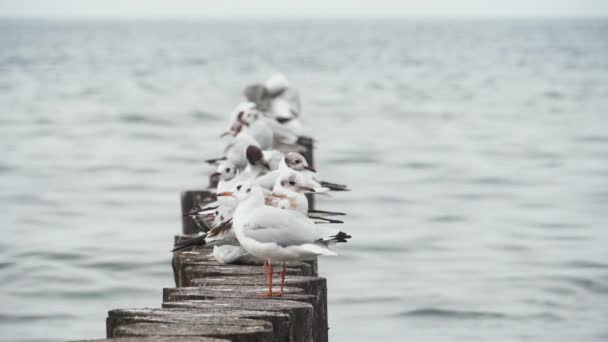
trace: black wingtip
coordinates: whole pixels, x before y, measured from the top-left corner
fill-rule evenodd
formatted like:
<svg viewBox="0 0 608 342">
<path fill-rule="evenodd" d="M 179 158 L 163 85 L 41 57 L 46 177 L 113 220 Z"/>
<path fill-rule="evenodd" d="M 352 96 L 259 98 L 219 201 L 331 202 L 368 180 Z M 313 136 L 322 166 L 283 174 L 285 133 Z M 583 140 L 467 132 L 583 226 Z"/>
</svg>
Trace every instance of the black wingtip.
<svg viewBox="0 0 608 342">
<path fill-rule="evenodd" d="M 321 186 L 328 188 L 333 191 L 350 191 L 350 190 L 347 185 L 342 184 L 338 184 L 325 181 L 322 181 L 320 182 Z"/>
<path fill-rule="evenodd" d="M 347 239 L 350 239 L 352 236 L 346 233 L 340 231 L 339 233 L 334 236 L 335 241 L 338 242 L 347 242 Z"/>
<path fill-rule="evenodd" d="M 309 210 L 308 213 L 314 215 L 318 214 L 330 216 L 345 216 L 346 214 L 347 213 L 339 212 L 335 212 L 322 210 L 312 209 L 313 210 Z"/>
<path fill-rule="evenodd" d="M 294 118 L 276 118 L 276 121 L 280 123 L 281 124 L 285 124 L 292 120 Z"/>
<path fill-rule="evenodd" d="M 216 158 L 210 159 L 205 160 L 206 163 L 210 164 L 214 164 L 218 162 L 226 160 L 225 156 L 220 158 Z"/>
<path fill-rule="evenodd" d="M 327 217 L 309 216 L 310 219 L 317 220 L 321 220 L 318 222 L 314 222 L 317 224 L 325 224 L 323 223 L 330 224 L 343 224 L 344 222 L 344 221 L 326 218 Z"/>
<path fill-rule="evenodd" d="M 170 252 L 175 252 L 181 250 L 191 247 L 198 246 L 204 246 L 206 243 L 206 234 L 205 234 L 198 237 L 175 244 L 173 250 Z"/>
</svg>

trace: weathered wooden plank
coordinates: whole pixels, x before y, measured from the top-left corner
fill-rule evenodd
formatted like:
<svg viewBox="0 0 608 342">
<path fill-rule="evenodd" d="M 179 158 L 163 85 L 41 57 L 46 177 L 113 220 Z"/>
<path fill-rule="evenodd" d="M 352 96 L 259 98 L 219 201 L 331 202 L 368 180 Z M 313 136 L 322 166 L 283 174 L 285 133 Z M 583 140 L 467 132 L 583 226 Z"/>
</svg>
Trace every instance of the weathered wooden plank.
<svg viewBox="0 0 608 342">
<path fill-rule="evenodd" d="M 252 285 L 261 286 L 265 286 L 268 282 L 267 278 L 263 275 L 253 276 L 226 276 L 218 276 L 192 279 L 191 282 L 193 287 L 202 287 L 222 285 L 231 285 L 235 287 L 242 286 L 248 286 Z M 305 294 L 312 294 L 326 297 L 326 279 L 321 277 L 303 276 L 291 276 L 287 275 L 285 279 L 285 286 L 301 288 Z M 275 274 L 275 285 L 280 282 L 278 274 Z"/>
<path fill-rule="evenodd" d="M 259 295 L 267 290 L 266 285 L 245 285 L 241 286 L 227 285 L 206 285 L 208 286 L 173 288 L 167 288 L 163 289 L 163 303 L 190 300 L 201 300 L 223 298 L 245 298 L 250 299 Z M 314 315 L 313 320 L 313 340 L 323 342 L 327 341 L 327 313 L 326 290 L 320 295 L 305 294 L 302 288 L 289 286 L 285 288 L 285 295 L 281 297 L 264 298 L 268 300 L 288 300 L 299 301 L 311 304 L 313 308 Z M 323 285 L 325 287 L 325 280 L 321 277 Z"/>
<path fill-rule="evenodd" d="M 183 323 L 176 324 L 166 323 L 133 323 L 118 326 L 114 331 L 115 337 L 148 336 L 152 336 L 156 338 L 158 336 L 205 336 L 222 338 L 234 342 L 273 342 L 272 326 L 267 322 L 265 326 L 232 326 L 191 324 Z"/>
<path fill-rule="evenodd" d="M 285 286 L 301 288 L 303 293 L 315 296 L 315 302 L 313 305 L 315 309 L 314 314 L 313 330 L 318 331 L 319 335 L 318 340 L 324 341 L 327 339 L 328 323 L 327 298 L 327 282 L 325 278 L 318 277 L 296 276 L 287 276 L 285 279 Z M 233 287 L 250 286 L 254 285 L 264 287 L 267 283 L 267 279 L 263 276 L 243 276 L 239 277 L 225 276 L 216 276 L 197 279 L 192 279 L 192 285 L 205 288 L 216 286 L 224 286 Z"/>
<path fill-rule="evenodd" d="M 181 203 L 182 225 L 182 232 L 185 234 L 192 234 L 196 233 L 200 231 L 196 225 L 193 221 L 188 215 L 191 209 L 197 206 L 204 205 L 211 202 L 215 200 L 215 194 L 213 191 L 205 190 L 189 190 L 181 192 Z"/>
<path fill-rule="evenodd" d="M 181 259 L 180 263 L 188 261 L 199 261 L 214 262 L 220 265 L 224 265 L 215 260 L 212 254 L 213 246 L 209 245 L 198 246 L 176 252 L 175 256 Z M 189 234 L 187 235 L 175 235 L 174 240 L 174 244 L 197 237 L 199 235 L 193 234 Z M 303 261 L 303 263 L 310 265 L 311 275 L 316 275 L 317 265 L 317 260 Z M 262 265 L 262 261 L 245 261 L 245 262 L 238 263 L 242 265 Z M 297 262 L 290 262 L 289 265 L 293 265 L 295 267 L 301 263 Z"/>
<path fill-rule="evenodd" d="M 254 321 L 264 321 L 270 323 L 273 329 L 274 342 L 287 342 L 290 338 L 290 316 L 285 313 L 277 311 L 247 310 L 218 310 L 214 311 L 206 310 L 189 310 L 181 308 L 159 308 L 157 309 L 139 309 L 113 310 L 109 312 L 107 321 L 108 329 L 108 334 L 112 334 L 116 327 L 124 324 L 141 323 L 165 323 L 194 324 L 215 325 L 219 324 L 227 326 L 236 324 L 240 326 L 244 321 L 241 319 L 250 319 Z"/>
<path fill-rule="evenodd" d="M 235 264 L 225 265 L 215 260 L 212 254 L 212 247 L 204 247 L 198 247 L 192 250 L 179 251 L 174 253 L 172 262 L 174 270 L 175 282 L 177 287 L 181 287 L 190 286 L 192 279 L 218 275 L 222 276 L 263 275 L 262 262 L 246 262 Z M 310 276 L 316 274 L 317 262 L 316 260 L 308 262 L 288 262 L 287 275 L 295 275 Z M 176 240 L 180 238 L 176 237 Z"/>
<path fill-rule="evenodd" d="M 242 276 L 263 275 L 264 273 L 263 267 L 260 265 L 253 266 L 249 265 L 230 265 L 216 264 L 204 262 L 194 262 L 190 263 L 186 263 L 181 274 L 180 284 L 182 287 L 191 286 L 191 279 L 219 276 Z M 311 271 L 309 265 L 300 263 L 296 265 L 289 265 L 286 270 L 288 275 L 310 275 Z"/>
<path fill-rule="evenodd" d="M 273 327 L 271 323 L 265 320 L 258 320 L 242 318 L 237 314 L 233 315 L 228 312 L 221 314 L 194 312 L 178 309 L 120 309 L 109 311 L 106 325 L 108 338 L 128 336 L 180 336 L 184 335 L 218 337 L 222 337 L 232 340 L 241 335 L 248 336 L 252 341 L 261 336 L 264 341 L 274 341 Z M 191 325 L 197 327 L 189 332 L 177 328 L 163 327 L 167 325 Z M 140 330 L 134 326 L 145 324 L 149 326 L 150 330 Z M 176 329 L 180 330 L 178 334 L 170 333 Z M 288 329 L 284 329 L 282 333 L 288 335 Z M 285 315 L 284 319 L 287 320 L 289 316 Z"/>
<path fill-rule="evenodd" d="M 160 336 L 139 336 L 137 337 L 125 337 L 105 339 L 81 340 L 71 342 L 228 342 L 231 340 L 208 337 L 198 336 L 184 336 L 180 337 L 176 336 L 168 336 L 164 337 Z"/>
<path fill-rule="evenodd" d="M 177 308 L 193 310 L 201 310 L 205 312 L 213 312 L 236 311 L 241 312 L 250 310 L 257 313 L 258 311 L 271 312 L 280 312 L 289 316 L 289 330 L 290 340 L 296 342 L 308 342 L 312 341 L 313 321 L 313 307 L 309 304 L 295 301 L 281 300 L 276 300 L 233 298 L 218 298 L 220 299 L 171 302 L 163 303 L 163 308 Z M 251 316 L 245 313 L 241 313 L 243 318 L 264 318 L 255 315 Z M 273 328 L 276 323 L 273 322 Z"/>
</svg>

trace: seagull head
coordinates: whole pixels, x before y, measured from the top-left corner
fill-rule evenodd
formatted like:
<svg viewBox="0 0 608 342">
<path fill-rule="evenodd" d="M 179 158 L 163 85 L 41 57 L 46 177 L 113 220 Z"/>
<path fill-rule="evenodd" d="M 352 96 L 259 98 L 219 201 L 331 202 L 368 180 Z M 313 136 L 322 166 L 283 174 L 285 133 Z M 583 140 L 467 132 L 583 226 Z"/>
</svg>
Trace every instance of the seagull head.
<svg viewBox="0 0 608 342">
<path fill-rule="evenodd" d="M 285 162 L 288 167 L 296 171 L 301 171 L 306 170 L 314 172 L 316 172 L 316 170 L 308 165 L 308 164 L 305 158 L 300 154 L 296 152 L 290 152 L 285 155 Z"/>
<path fill-rule="evenodd" d="M 243 102 L 238 105 L 233 111 L 232 115 L 234 118 L 231 123 L 228 130 L 221 135 L 222 137 L 227 135 L 236 136 L 242 129 L 245 124 L 244 118 L 248 112 L 256 107 L 256 104 L 252 102 Z"/>
<path fill-rule="evenodd" d="M 278 73 L 270 76 L 264 83 L 264 87 L 269 94 L 274 95 L 279 94 L 288 88 L 289 83 L 285 75 Z"/>
<path fill-rule="evenodd" d="M 264 158 L 264 154 L 262 150 L 258 147 L 254 145 L 249 145 L 246 150 L 246 156 L 248 163 L 255 167 L 261 168 L 267 170 L 271 169 L 269 164 Z"/>
<path fill-rule="evenodd" d="M 255 109 L 249 109 L 251 110 L 244 111 L 242 115 L 240 115 L 239 120 L 243 125 L 248 126 L 252 125 L 254 123 L 261 118 L 262 114 L 261 112 Z"/>
<path fill-rule="evenodd" d="M 257 185 L 249 181 L 240 183 L 235 187 L 235 191 L 231 192 L 226 192 L 217 195 L 227 196 L 231 196 L 237 199 L 239 203 L 250 200 L 255 200 L 260 201 L 263 205 L 264 201 L 264 194 L 262 189 Z"/>
<path fill-rule="evenodd" d="M 228 207 L 220 206 L 215 210 L 214 214 L 214 218 L 213 225 L 217 226 L 231 219 L 233 214 L 233 210 L 232 209 Z"/>
<path fill-rule="evenodd" d="M 307 186 L 304 183 L 302 176 L 295 173 L 291 173 L 280 178 L 280 184 L 282 187 L 295 192 L 302 193 L 311 193 L 316 191 L 311 187 Z"/>
<path fill-rule="evenodd" d="M 221 180 L 228 181 L 234 178 L 237 174 L 238 170 L 234 164 L 232 162 L 228 161 L 224 161 L 218 165 L 217 171 L 212 174 L 212 176 L 219 176 Z"/>
</svg>

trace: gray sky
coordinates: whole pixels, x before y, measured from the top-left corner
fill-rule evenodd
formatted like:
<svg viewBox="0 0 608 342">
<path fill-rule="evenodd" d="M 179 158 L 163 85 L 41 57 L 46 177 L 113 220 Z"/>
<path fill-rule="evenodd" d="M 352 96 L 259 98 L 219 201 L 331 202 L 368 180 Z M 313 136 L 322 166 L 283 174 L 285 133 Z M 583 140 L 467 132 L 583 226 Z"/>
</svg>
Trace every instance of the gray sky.
<svg viewBox="0 0 608 342">
<path fill-rule="evenodd" d="M 279 0 L 0 0 L 0 16 L 69 17 L 113 17 L 117 16 L 136 17 L 225 17 L 229 18 L 250 17 L 373 17 L 396 16 L 590 16 L 608 16 L 608 0 L 364 0 L 309 0 L 305 1 Z"/>
</svg>

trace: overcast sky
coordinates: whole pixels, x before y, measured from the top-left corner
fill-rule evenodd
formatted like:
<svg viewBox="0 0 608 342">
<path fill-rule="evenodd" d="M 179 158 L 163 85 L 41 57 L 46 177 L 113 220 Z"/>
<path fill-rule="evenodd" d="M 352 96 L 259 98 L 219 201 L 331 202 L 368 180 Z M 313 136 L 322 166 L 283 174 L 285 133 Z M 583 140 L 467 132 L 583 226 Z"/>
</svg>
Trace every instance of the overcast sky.
<svg viewBox="0 0 608 342">
<path fill-rule="evenodd" d="M 53 17 L 113 17 L 117 16 L 136 17 L 225 17 L 229 18 L 250 17 L 337 17 L 438 16 L 608 16 L 608 0 L 364 0 L 207 0 L 0 0 L 0 16 Z"/>
</svg>

